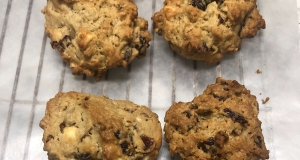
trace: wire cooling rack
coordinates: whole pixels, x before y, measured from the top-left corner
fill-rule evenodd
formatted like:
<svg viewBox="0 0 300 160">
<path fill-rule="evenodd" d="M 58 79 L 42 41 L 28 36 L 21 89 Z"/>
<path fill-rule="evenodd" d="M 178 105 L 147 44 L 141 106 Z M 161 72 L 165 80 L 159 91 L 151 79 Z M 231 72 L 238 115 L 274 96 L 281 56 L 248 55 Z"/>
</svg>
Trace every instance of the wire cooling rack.
<svg viewBox="0 0 300 160">
<path fill-rule="evenodd" d="M 236 54 L 225 57 L 219 65 L 207 65 L 201 62 L 187 60 L 172 52 L 165 41 L 153 31 L 151 17 L 154 13 L 162 8 L 164 0 L 134 0 L 139 8 L 139 16 L 149 20 L 149 29 L 153 37 L 145 57 L 135 61 L 126 68 L 111 69 L 99 82 L 85 76 L 75 76 L 71 74 L 71 70 L 61 59 L 57 51 L 53 50 L 43 28 L 44 18 L 40 11 L 46 4 L 46 0 L 0 0 L 0 132 L 0 159 L 7 160 L 18 159 L 47 159 L 47 153 L 43 151 L 42 135 L 43 131 L 38 125 L 44 114 L 47 101 L 58 92 L 76 91 L 99 95 L 103 94 L 113 99 L 120 99 L 129 100 L 135 103 L 148 106 L 151 110 L 157 113 L 162 124 L 165 112 L 173 102 L 184 101 L 190 101 L 197 95 L 201 94 L 207 85 L 215 82 L 216 77 L 221 76 L 227 79 L 234 79 L 245 85 L 256 96 L 260 106 L 260 117 L 267 147 L 271 151 L 270 159 L 297 159 L 296 150 L 300 148 L 300 139 L 294 136 L 299 133 L 297 129 L 289 126 L 297 126 L 300 122 L 298 116 L 300 112 L 300 98 L 299 72 L 294 69 L 299 69 L 299 33 L 296 1 L 289 1 L 282 5 L 280 1 L 258 0 L 258 6 L 267 23 L 267 29 L 260 32 L 255 38 L 243 41 L 242 49 Z M 158 159 L 172 159 L 167 150 L 167 146 L 164 142 Z M 262 105 L 261 100 L 267 97 L 271 98 L 268 103 Z M 261 70 L 262 74 L 254 73 L 257 69 Z"/>
</svg>

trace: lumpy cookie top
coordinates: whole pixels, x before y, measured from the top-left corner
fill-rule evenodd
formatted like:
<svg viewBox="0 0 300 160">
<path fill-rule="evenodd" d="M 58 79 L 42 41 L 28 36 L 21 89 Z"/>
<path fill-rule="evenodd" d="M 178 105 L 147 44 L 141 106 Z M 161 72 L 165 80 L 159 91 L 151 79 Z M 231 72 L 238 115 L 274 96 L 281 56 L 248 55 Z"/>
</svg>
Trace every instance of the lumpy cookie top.
<svg viewBox="0 0 300 160">
<path fill-rule="evenodd" d="M 103 96 L 98 97 L 92 95 L 74 92 L 67 93 L 59 93 L 47 103 L 46 114 L 39 124 L 44 131 L 43 138 L 44 146 L 44 150 L 48 152 L 48 158 L 51 160 L 67 160 L 74 159 L 83 160 L 81 159 L 97 160 L 101 159 L 106 160 L 131 160 L 135 159 L 156 160 L 162 141 L 162 132 L 161 125 L 156 114 L 152 112 L 145 106 L 140 106 L 128 101 L 116 100 L 111 100 Z"/>
<path fill-rule="evenodd" d="M 50 37 L 52 47 L 60 52 L 61 56 L 65 62 L 69 64 L 72 69 L 72 74 L 85 74 L 88 76 L 94 76 L 98 81 L 105 72 L 106 74 L 107 69 L 124 66 L 125 67 L 136 57 L 146 55 L 146 48 L 150 45 L 147 43 L 151 40 L 151 36 L 148 30 L 148 24 L 146 20 L 138 17 L 137 8 L 135 4 L 130 0 L 116 0 L 112 1 L 102 0 L 48 0 L 46 6 L 42 11 L 46 19 L 45 27 L 47 35 Z"/>
<path fill-rule="evenodd" d="M 169 42 L 170 48 L 180 55 L 189 59 L 202 60 L 208 63 L 216 63 L 220 62 L 224 54 L 234 53 L 241 47 L 241 38 L 251 38 L 255 36 L 258 30 L 265 27 L 265 22 L 256 7 L 256 0 L 165 0 L 163 9 L 152 17 L 155 30 L 155 32 L 164 37 Z"/>
<path fill-rule="evenodd" d="M 258 104 L 255 96 L 251 95 L 249 90 L 235 81 L 225 80 L 221 78 L 217 78 L 216 84 L 209 85 L 202 95 L 195 97 L 193 101 L 185 103 L 184 102 L 174 103 L 167 112 L 165 118 L 165 125 L 164 129 L 165 133 L 165 139 L 169 144 L 169 150 L 171 154 L 178 154 L 182 159 L 191 160 L 251 160 L 268 159 L 269 153 L 265 145 L 261 127 L 261 122 L 258 118 Z"/>
</svg>

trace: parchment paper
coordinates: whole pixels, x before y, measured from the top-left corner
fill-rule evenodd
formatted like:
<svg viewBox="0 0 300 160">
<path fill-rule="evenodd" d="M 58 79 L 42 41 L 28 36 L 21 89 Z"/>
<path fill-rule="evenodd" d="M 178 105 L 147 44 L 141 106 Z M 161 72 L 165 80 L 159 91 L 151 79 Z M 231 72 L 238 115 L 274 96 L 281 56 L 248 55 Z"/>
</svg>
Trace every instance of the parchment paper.
<svg viewBox="0 0 300 160">
<path fill-rule="evenodd" d="M 204 63 L 187 60 L 173 53 L 169 48 L 167 43 L 158 35 L 154 34 L 146 56 L 140 60 L 136 60 L 127 68 L 112 69 L 99 83 L 92 78 L 86 78 L 82 76 L 73 76 L 68 66 L 63 63 L 57 51 L 51 48 L 49 39 L 45 35 L 43 26 L 44 18 L 40 11 L 46 5 L 46 0 L 0 0 L 0 28 L 1 32 L 0 43 L 0 153 L 0 159 L 10 160 L 17 159 L 47 159 L 47 154 L 43 150 L 42 135 L 43 131 L 37 125 L 44 115 L 46 102 L 59 91 L 67 92 L 71 90 L 99 95 L 103 94 L 113 99 L 120 99 L 129 100 L 141 105 L 145 105 L 158 114 L 162 125 L 165 112 L 173 102 L 184 101 L 190 101 L 197 95 L 201 94 L 208 84 L 215 83 L 216 77 L 221 76 L 226 79 L 236 80 L 243 84 L 256 96 L 260 106 L 260 118 L 267 147 L 270 151 L 270 160 L 297 160 L 300 147 L 299 129 L 300 123 L 300 68 L 297 7 L 295 0 L 284 1 L 274 0 L 258 0 L 258 7 L 266 22 L 267 28 L 263 30 L 253 39 L 247 39 L 243 41 L 242 49 L 234 55 L 226 56 L 219 65 L 205 65 Z M 149 30 L 153 33 L 151 17 L 155 11 L 159 11 L 163 5 L 163 0 L 134 0 L 139 8 L 139 16 L 149 20 Z M 164 143 L 160 152 L 159 160 L 167 160 L 171 158 L 167 150 L 167 145 Z M 260 100 L 270 97 L 270 101 L 265 104 Z M 263 74 L 255 73 L 258 68 Z"/>
</svg>

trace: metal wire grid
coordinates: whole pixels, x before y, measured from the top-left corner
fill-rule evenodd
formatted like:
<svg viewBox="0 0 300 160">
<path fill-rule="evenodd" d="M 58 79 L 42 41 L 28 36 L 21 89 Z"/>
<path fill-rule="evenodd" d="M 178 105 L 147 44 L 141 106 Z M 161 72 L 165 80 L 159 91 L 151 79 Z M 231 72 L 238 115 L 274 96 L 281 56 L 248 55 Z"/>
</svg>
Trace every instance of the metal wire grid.
<svg viewBox="0 0 300 160">
<path fill-rule="evenodd" d="M 8 56 L 8 45 L 13 42 L 18 42 L 20 47 L 17 56 L 12 57 L 18 62 L 11 66 L 3 62 L 0 65 L 0 71 L 3 73 L 0 76 L 3 82 L 6 67 L 11 67 L 11 72 L 7 81 L 13 80 L 10 87 L 12 92 L 2 93 L 0 99 L 1 110 L 6 121 L 2 122 L 0 148 L 0 159 L 9 159 L 12 154 L 19 154 L 17 159 L 30 159 L 39 157 L 29 157 L 35 151 L 30 149 L 32 139 L 36 135 L 33 129 L 43 115 L 44 107 L 47 101 L 43 95 L 40 100 L 39 97 L 43 91 L 40 86 L 41 82 L 47 81 L 48 75 L 43 80 L 42 76 L 46 75 L 47 69 L 43 63 L 50 57 L 45 58 L 45 54 L 53 56 L 54 54 L 50 53 L 46 53 L 49 46 L 49 40 L 44 32 L 39 34 L 40 40 L 40 44 L 33 50 L 40 52 L 35 54 L 38 58 L 33 60 L 32 64 L 28 63 L 24 65 L 32 65 L 34 69 L 30 75 L 26 76 L 27 73 L 23 73 L 24 61 L 30 50 L 25 48 L 32 45 L 29 40 L 33 36 L 35 27 L 29 24 L 37 19 L 36 12 L 42 8 L 46 2 L 41 2 L 30 0 L 19 2 L 15 0 L 0 1 L 0 7 L 6 6 L 5 13 L 3 9 L 0 14 L 4 15 L 3 21 L 0 16 L 2 24 L 0 42 L 0 62 L 4 55 Z M 156 65 L 166 59 L 160 60 L 156 51 L 162 44 L 162 38 L 156 35 L 150 24 L 150 30 L 154 38 L 151 42 L 147 57 L 142 63 L 147 63 L 147 73 L 145 78 L 148 84 L 147 89 L 147 96 L 143 98 L 142 103 L 161 115 L 160 119 L 162 122 L 163 115 L 168 106 L 160 107 L 158 103 L 159 98 L 153 99 L 157 93 L 158 88 L 153 88 L 154 82 L 170 71 L 168 79 L 170 81 L 169 90 L 170 96 L 167 103 L 170 104 L 181 99 L 177 97 L 185 96 L 180 92 L 186 87 L 192 89 L 191 94 L 186 96 L 191 98 L 201 93 L 205 87 L 207 82 L 213 83 L 217 76 L 231 77 L 237 79 L 240 83 L 244 84 L 244 73 L 243 60 L 245 55 L 241 52 L 233 58 L 229 57 L 227 61 L 214 67 L 209 67 L 200 62 L 184 60 L 173 53 L 168 58 L 169 70 L 165 72 L 160 72 Z M 65 79 L 70 72 L 68 66 L 61 62 L 60 66 L 57 67 L 59 71 L 59 82 L 51 86 L 47 83 L 49 88 L 58 87 L 57 91 L 63 91 L 68 90 L 67 84 L 74 86 L 78 91 L 85 92 L 90 92 L 92 84 L 97 88 L 92 90 L 98 94 L 110 95 L 108 92 L 110 86 L 109 81 L 114 80 L 115 76 L 121 74 L 125 81 L 120 88 L 125 89 L 125 97 L 121 95 L 120 99 L 132 100 L 131 89 L 136 83 L 132 77 L 133 69 L 137 69 L 139 64 L 135 62 L 124 69 L 118 69 L 110 71 L 97 85 L 92 79 L 86 78 L 86 76 L 76 76 L 76 78 L 71 80 L 75 84 L 69 84 L 70 80 L 66 83 Z M 162 7 L 162 0 L 154 0 L 150 1 L 136 0 L 136 3 L 141 6 L 145 6 L 144 3 L 151 3 L 151 16 Z M 272 125 L 264 116 L 263 120 L 267 129 L 269 149 L 272 150 L 273 146 L 272 141 Z M 20 133 L 24 135 L 20 142 L 20 146 L 10 145 L 15 138 L 10 136 L 11 132 Z M 10 27 L 15 27 L 18 34 L 22 33 L 21 40 L 8 38 L 13 31 Z M 25 121 L 27 123 L 16 124 L 23 121 L 19 114 L 15 115 L 13 114 L 21 112 L 23 107 L 27 107 L 25 113 L 28 114 Z M 18 92 L 20 88 L 24 88 L 25 81 L 29 81 L 33 84 L 33 89 L 28 88 L 28 91 Z M 267 106 L 261 108 L 261 113 L 265 116 L 269 115 L 273 109 Z M 222 71 L 227 70 L 228 66 L 239 74 L 234 75 Z M 191 72 L 187 73 L 180 69 L 182 64 L 187 65 Z M 264 81 L 262 77 L 259 82 L 259 86 L 264 92 Z M 183 80 L 188 81 L 188 86 L 182 85 L 178 85 Z M 13 22 L 12 19 L 18 19 L 22 25 Z M 199 82 L 199 77 L 205 78 L 205 83 Z M 263 64 L 265 59 L 262 53 L 260 63 Z M 25 99 L 20 97 L 25 96 L 24 92 L 30 94 Z M 21 7 L 20 14 L 16 14 L 16 10 Z M 39 153 L 35 155 L 45 156 L 45 153 Z M 42 142 L 40 139 L 40 143 L 38 147 L 42 146 Z M 151 18 L 147 14 L 149 23 Z M 41 148 L 37 152 L 43 152 Z M 6 95 L 5 94 L 9 93 L 10 97 Z M 191 79 L 185 79 L 186 76 Z M 226 68 L 222 68 L 223 64 Z M 13 129 L 21 129 L 17 131 Z M 17 127 L 22 124 L 22 127 Z M 15 109 L 22 109 L 17 111 Z"/>
</svg>

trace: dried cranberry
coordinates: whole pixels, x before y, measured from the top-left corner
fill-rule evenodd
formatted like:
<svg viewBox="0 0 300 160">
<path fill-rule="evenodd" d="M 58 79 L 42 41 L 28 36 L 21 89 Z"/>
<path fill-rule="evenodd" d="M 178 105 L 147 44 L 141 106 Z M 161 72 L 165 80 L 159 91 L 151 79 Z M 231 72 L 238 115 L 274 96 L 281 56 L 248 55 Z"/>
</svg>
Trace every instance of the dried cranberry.
<svg viewBox="0 0 300 160">
<path fill-rule="evenodd" d="M 145 135 L 141 135 L 140 137 L 144 143 L 145 145 L 144 150 L 146 150 L 152 146 L 154 142 L 154 139 L 149 137 Z"/>
</svg>

